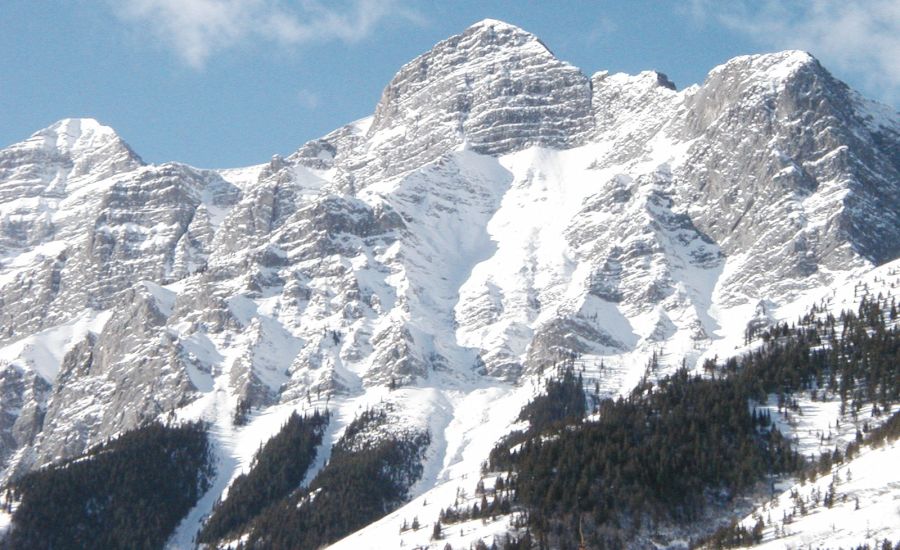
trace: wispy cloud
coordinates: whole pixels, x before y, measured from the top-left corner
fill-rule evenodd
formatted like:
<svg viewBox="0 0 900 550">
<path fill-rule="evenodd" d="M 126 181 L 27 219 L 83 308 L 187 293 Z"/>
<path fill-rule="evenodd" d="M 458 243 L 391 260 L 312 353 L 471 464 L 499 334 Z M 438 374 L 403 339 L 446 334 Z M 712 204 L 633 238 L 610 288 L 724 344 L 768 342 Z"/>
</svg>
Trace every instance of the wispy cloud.
<svg viewBox="0 0 900 550">
<path fill-rule="evenodd" d="M 617 26 L 613 20 L 607 17 L 600 16 L 602 17 L 597 18 L 593 26 L 586 36 L 584 41 L 589 45 L 593 45 L 605 40 L 609 40 L 611 36 L 617 31 Z"/>
<path fill-rule="evenodd" d="M 381 23 L 393 17 L 419 23 L 422 18 L 398 0 L 349 0 L 342 2 L 322 2 L 316 0 L 108 0 L 109 5 L 119 19 L 147 31 L 189 65 L 201 69 L 213 55 L 255 41 L 262 41 L 289 47 L 311 42 L 336 40 L 351 43 L 367 38 Z"/>
<path fill-rule="evenodd" d="M 300 89 L 296 95 L 298 103 L 304 108 L 308 110 L 315 110 L 320 104 L 320 99 L 319 95 L 312 91 L 307 89 Z"/>
<path fill-rule="evenodd" d="M 815 1 L 795 0 L 739 0 L 724 2 L 713 0 L 692 0 L 691 11 L 700 20 L 713 21 L 751 37 L 762 45 L 778 49 L 789 48 L 808 50 L 826 65 L 857 77 L 865 84 L 868 93 L 875 95 L 886 101 L 895 103 L 900 96 L 900 3 L 896 0 L 819 0 Z"/>
</svg>

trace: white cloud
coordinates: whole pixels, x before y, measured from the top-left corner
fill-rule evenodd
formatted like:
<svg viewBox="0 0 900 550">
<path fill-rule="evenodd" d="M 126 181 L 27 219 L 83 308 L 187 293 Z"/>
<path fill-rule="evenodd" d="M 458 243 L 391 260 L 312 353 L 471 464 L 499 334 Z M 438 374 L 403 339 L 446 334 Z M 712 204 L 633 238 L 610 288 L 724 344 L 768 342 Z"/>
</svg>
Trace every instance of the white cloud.
<svg viewBox="0 0 900 550">
<path fill-rule="evenodd" d="M 281 46 L 294 46 L 313 41 L 337 40 L 350 43 L 363 39 L 372 33 L 377 26 L 389 17 L 421 22 L 419 16 L 406 8 L 397 0 L 348 0 L 344 2 L 322 2 L 316 0 L 107 0 L 117 17 L 146 31 L 165 46 L 173 50 L 183 61 L 195 68 L 202 68 L 210 57 L 222 51 L 255 41 L 265 41 Z"/>
<path fill-rule="evenodd" d="M 868 93 L 894 103 L 900 96 L 900 0 L 820 0 L 810 1 L 790 0 L 738 1 L 692 0 L 692 14 L 702 20 L 713 20 L 729 28 L 748 35 L 764 46 L 780 49 L 802 49 L 810 52 L 821 60 L 825 66 L 859 78 Z"/>
<path fill-rule="evenodd" d="M 319 95 L 312 91 L 307 89 L 302 89 L 297 92 L 297 102 L 303 107 L 308 110 L 315 110 L 320 104 L 320 99 Z"/>
<path fill-rule="evenodd" d="M 585 42 L 590 45 L 596 44 L 602 41 L 609 40 L 611 36 L 617 31 L 617 26 L 613 20 L 607 17 L 600 16 L 602 17 L 597 18 L 592 28 L 587 34 L 585 38 Z"/>
</svg>

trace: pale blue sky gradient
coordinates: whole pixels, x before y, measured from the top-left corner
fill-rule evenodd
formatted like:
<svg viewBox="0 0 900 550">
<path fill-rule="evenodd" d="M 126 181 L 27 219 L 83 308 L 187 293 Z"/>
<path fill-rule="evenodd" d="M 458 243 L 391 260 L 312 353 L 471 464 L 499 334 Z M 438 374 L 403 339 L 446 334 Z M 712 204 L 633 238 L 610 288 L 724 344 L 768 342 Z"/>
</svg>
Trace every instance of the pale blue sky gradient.
<svg viewBox="0 0 900 550">
<path fill-rule="evenodd" d="M 269 0 L 1 0 L 0 5 L 0 147 L 16 142 L 63 117 L 93 117 L 112 127 L 148 162 L 183 161 L 199 167 L 232 167 L 266 162 L 273 154 L 287 155 L 305 142 L 353 120 L 371 114 L 385 85 L 401 65 L 450 35 L 485 17 L 505 20 L 539 36 L 558 57 L 577 66 L 589 75 L 598 70 L 637 72 L 651 68 L 666 73 L 680 88 L 702 81 L 709 69 L 737 55 L 797 47 L 809 50 L 836 75 L 866 95 L 896 106 L 900 88 L 900 57 L 900 2 L 889 0 L 865 2 L 720 2 L 697 0 L 680 2 L 646 1 L 459 1 L 453 2 L 346 0 L 332 2 Z M 176 5 L 197 7 L 172 11 Z"/>
</svg>

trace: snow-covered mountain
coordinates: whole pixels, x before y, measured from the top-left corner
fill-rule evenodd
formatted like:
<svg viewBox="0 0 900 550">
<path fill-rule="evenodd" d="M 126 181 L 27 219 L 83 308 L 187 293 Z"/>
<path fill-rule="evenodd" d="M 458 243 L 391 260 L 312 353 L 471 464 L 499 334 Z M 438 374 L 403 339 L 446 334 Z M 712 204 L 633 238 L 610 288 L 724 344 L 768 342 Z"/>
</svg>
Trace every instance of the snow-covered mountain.
<svg viewBox="0 0 900 550">
<path fill-rule="evenodd" d="M 331 409 L 334 413 L 315 468 L 357 413 L 379 403 L 392 403 L 395 425 L 432 434 L 421 477 L 411 489 L 412 503 L 451 501 L 459 481 L 477 473 L 494 443 L 514 426 L 520 407 L 536 392 L 542 371 L 559 358 L 577 354 L 587 364 L 604 363 L 591 377 L 607 396 L 629 391 L 642 376 L 649 357 L 656 353 L 665 371 L 738 352 L 748 325 L 790 319 L 811 303 L 900 257 L 900 114 L 860 97 L 803 51 L 739 57 L 713 69 L 703 84 L 679 90 L 661 73 L 587 75 L 558 58 L 536 37 L 510 24 L 485 19 L 400 68 L 370 118 L 354 122 L 264 165 L 233 170 L 202 170 L 176 163 L 148 166 L 109 128 L 89 119 L 65 119 L 0 152 L 0 453 L 4 479 L 69 456 L 153 418 L 202 418 L 210 421 L 220 461 L 212 489 L 180 526 L 171 547 L 189 547 L 204 515 L 293 410 Z M 400 546 L 376 525 L 343 543 L 349 548 Z"/>
</svg>

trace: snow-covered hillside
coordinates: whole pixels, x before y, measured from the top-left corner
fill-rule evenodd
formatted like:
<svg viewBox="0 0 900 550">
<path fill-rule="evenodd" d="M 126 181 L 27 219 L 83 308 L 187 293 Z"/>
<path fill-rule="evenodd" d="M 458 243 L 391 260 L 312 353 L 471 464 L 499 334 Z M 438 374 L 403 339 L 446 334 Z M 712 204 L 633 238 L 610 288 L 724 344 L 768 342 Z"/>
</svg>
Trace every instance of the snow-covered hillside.
<svg viewBox="0 0 900 550">
<path fill-rule="evenodd" d="M 400 68 L 370 118 L 352 123 L 262 166 L 206 171 L 175 163 L 148 166 L 110 129 L 92 120 L 64 120 L 0 152 L 0 453 L 4 480 L 71 455 L 153 418 L 209 420 L 219 463 L 214 485 L 182 523 L 169 546 L 189 548 L 203 518 L 292 411 L 332 410 L 333 416 L 309 479 L 323 466 L 347 425 L 364 410 L 392 403 L 397 425 L 431 433 L 422 476 L 410 490 L 412 502 L 336 546 L 381 548 L 428 545 L 429 530 L 399 533 L 404 520 L 428 523 L 462 490 L 471 495 L 489 449 L 515 426 L 520 408 L 542 387 L 543 372 L 561 358 L 576 355 L 588 384 L 609 397 L 627 392 L 639 381 L 651 356 L 660 359 L 660 374 L 743 352 L 747 325 L 794 319 L 823 300 L 832 310 L 854 306 L 862 292 L 896 292 L 900 251 L 900 115 L 865 100 L 834 78 L 808 53 L 792 51 L 736 58 L 712 70 L 704 83 L 679 91 L 660 73 L 586 75 L 557 57 L 532 34 L 503 22 L 485 19 Z M 506 529 L 503 522 L 483 526 L 479 520 L 440 544 L 463 545 Z"/>
<path fill-rule="evenodd" d="M 490 489 L 494 475 L 483 476 L 482 462 L 495 442 L 485 428 L 491 425 L 499 426 L 497 433 L 504 434 L 523 426 L 515 420 L 522 405 L 536 393 L 539 383 L 535 374 L 519 388 L 510 389 L 502 399 L 493 398 L 478 410 L 479 420 L 449 426 L 444 435 L 449 439 L 470 436 L 479 452 L 471 461 L 462 461 L 439 476 L 435 487 L 383 519 L 335 544 L 333 548 L 443 548 L 448 542 L 453 547 L 467 547 L 480 539 L 489 546 L 516 525 L 516 513 L 486 523 L 480 519 L 454 525 L 446 530 L 447 536 L 439 541 L 431 540 L 432 528 L 441 510 L 461 503 L 470 505 L 481 500 L 475 491 L 479 479 Z M 841 527 L 842 542 L 831 541 L 832 524 L 816 520 L 816 514 L 796 519 L 788 526 L 789 536 L 779 531 L 779 537 L 764 548 L 818 547 L 823 548 L 848 548 L 869 541 L 898 538 L 896 498 L 900 476 L 893 465 L 898 445 L 894 442 L 874 450 L 865 446 L 859 457 L 835 469 L 845 475 L 850 469 L 854 482 L 841 489 L 854 506 L 857 489 L 862 495 L 855 523 L 840 522 L 839 507 L 826 510 L 831 522 Z M 807 392 L 798 398 L 797 410 L 780 412 L 773 398 L 766 407 L 756 404 L 757 409 L 768 408 L 777 426 L 790 438 L 796 440 L 796 447 L 804 457 L 818 458 L 822 452 L 844 447 L 855 439 L 857 429 L 877 427 L 888 415 L 873 417 L 870 405 L 857 412 L 841 410 L 840 398 L 820 391 L 814 398 Z M 855 309 L 861 299 L 880 296 L 887 302 L 900 298 L 900 259 L 863 273 L 858 273 L 844 281 L 811 291 L 795 300 L 769 312 L 769 323 L 795 322 L 815 304 L 825 306 L 819 311 L 822 316 Z M 592 391 L 596 381 L 604 397 L 628 393 L 646 371 L 647 358 L 642 355 L 624 355 L 611 358 L 584 356 L 575 361 L 583 375 L 586 391 Z M 745 353 L 757 346 L 758 342 L 744 345 L 743 324 L 729 339 L 719 339 L 703 358 L 718 356 L 720 360 Z M 812 483 L 790 487 L 792 483 L 781 481 L 785 491 L 780 500 L 787 500 L 793 490 L 811 491 Z M 766 503 L 763 516 L 782 521 L 782 509 Z M 623 381 L 616 376 L 617 369 L 626 370 L 633 380 Z M 650 376 L 661 377 L 678 365 L 669 365 Z M 402 530 L 417 517 L 422 528 Z M 752 528 L 760 514 L 757 510 L 745 523 Z M 766 528 L 766 541 L 774 538 L 774 528 Z M 815 483 L 828 485 L 832 477 L 824 476 Z M 603 370 L 597 369 L 601 360 L 605 362 Z M 793 505 L 792 500 L 786 507 L 789 514 Z"/>
<path fill-rule="evenodd" d="M 897 492 L 900 488 L 900 477 L 896 466 L 900 460 L 900 442 L 896 441 L 876 448 L 865 448 L 858 457 L 837 467 L 833 471 L 810 482 L 794 485 L 757 509 L 743 524 L 751 529 L 761 517 L 765 525 L 763 542 L 750 548 L 768 549 L 813 547 L 818 548 L 853 548 L 866 543 L 873 548 L 879 548 L 885 539 L 894 542 L 900 539 L 900 523 L 898 517 Z"/>
</svg>

